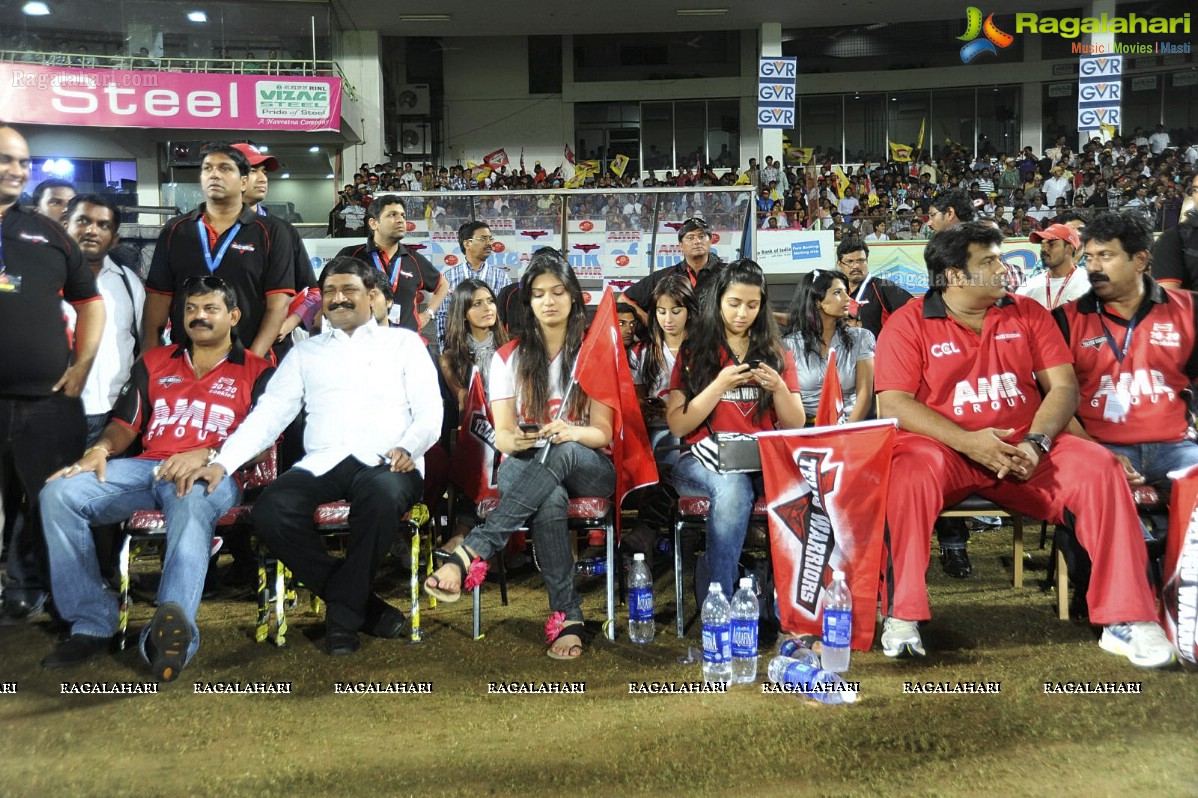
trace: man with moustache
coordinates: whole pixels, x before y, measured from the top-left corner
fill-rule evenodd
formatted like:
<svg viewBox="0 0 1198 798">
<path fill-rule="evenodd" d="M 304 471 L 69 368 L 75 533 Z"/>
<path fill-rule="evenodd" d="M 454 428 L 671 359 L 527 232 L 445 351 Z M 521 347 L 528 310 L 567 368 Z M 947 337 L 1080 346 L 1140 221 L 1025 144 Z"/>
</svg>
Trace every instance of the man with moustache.
<svg viewBox="0 0 1198 798">
<path fill-rule="evenodd" d="M 367 226 L 371 234 L 365 244 L 345 247 L 338 253 L 338 257 L 353 257 L 381 271 L 391 286 L 395 301 L 391 310 L 391 323 L 420 333 L 439 310 L 450 289 L 447 281 L 426 258 L 403 245 L 402 240 L 407 231 L 404 199 L 395 194 L 376 196 L 367 210 Z M 426 310 L 418 311 L 418 299 L 425 293 L 429 294 Z"/>
<path fill-rule="evenodd" d="M 1078 407 L 1078 387 L 1069 352 L 1046 310 L 1032 300 L 1007 293 L 998 231 L 982 223 L 962 223 L 938 234 L 925 250 L 931 289 L 899 310 L 883 332 L 878 345 L 876 385 L 881 415 L 896 418 L 900 429 L 894 448 L 887 513 L 888 545 L 886 612 L 881 643 L 886 657 L 925 655 L 918 624 L 930 618 L 926 586 L 930 529 L 941 510 L 975 493 L 1016 511 L 1071 527 L 1094 565 L 1087 596 L 1092 622 L 1105 626 L 1099 646 L 1142 667 L 1160 668 L 1175 662 L 1175 653 L 1159 624 L 1146 573 L 1146 553 L 1134 504 L 1117 459 L 1098 445 L 1064 431 Z"/>
<path fill-rule="evenodd" d="M 1183 288 L 1189 290 L 1198 290 L 1198 172 L 1193 172 L 1185 186 L 1185 195 L 1181 210 L 1181 222 L 1161 234 L 1152 249 L 1151 272 L 1154 279 L 1164 288 Z"/>
<path fill-rule="evenodd" d="M 118 628 L 118 604 L 102 579 L 90 526 L 118 523 L 140 509 L 159 508 L 165 515 L 167 544 L 156 614 L 140 636 L 140 651 L 159 681 L 173 681 L 200 646 L 195 620 L 205 579 L 216 522 L 240 500 L 241 491 L 234 479 L 193 490 L 184 478 L 215 456 L 226 439 L 245 418 L 273 371 L 268 362 L 245 349 L 232 333 L 240 316 L 235 294 L 220 278 L 206 276 L 189 280 L 180 294 L 188 343 L 149 350 L 136 364 L 98 441 L 73 464 L 54 473 L 41 493 L 41 512 L 48 545 L 55 604 L 70 628 L 70 636 L 41 662 L 45 668 L 73 667 L 104 651 Z M 143 451 L 134 458 L 108 459 L 124 452 L 139 437 Z"/>
<path fill-rule="evenodd" d="M 723 264 L 717 255 L 711 251 L 711 240 L 710 225 L 702 218 L 688 218 L 680 226 L 677 234 L 683 257 L 681 261 L 667 268 L 653 271 L 623 292 L 623 299 L 635 307 L 642 323 L 648 327 L 649 313 L 652 309 L 652 293 L 660 281 L 673 274 L 683 274 L 697 292 L 703 283 L 707 282 Z"/>
<path fill-rule="evenodd" d="M 205 146 L 201 169 L 201 182 L 205 200 L 198 208 L 168 221 L 159 236 L 146 285 L 147 295 L 143 321 L 142 344 L 146 351 L 157 345 L 162 328 L 170 318 L 172 343 L 184 344 L 186 336 L 182 326 L 182 302 L 176 299 L 184 283 L 191 277 L 211 275 L 222 278 L 235 293 L 240 314 L 235 333 L 254 354 L 268 358 L 295 291 L 294 260 L 291 235 L 282 221 L 270 216 L 260 216 L 243 203 L 243 194 L 249 181 L 250 168 L 243 153 L 227 144 L 210 144 Z"/>
<path fill-rule="evenodd" d="M 13 128 L 0 123 L 0 339 L 5 343 L 0 349 L 0 471 L 6 481 L 19 487 L 6 498 L 11 534 L 7 549 L 7 579 L 0 616 L 0 622 L 24 622 L 41 613 L 49 583 L 48 565 L 36 500 L 44 480 L 84 448 L 86 425 L 80 396 L 89 374 L 105 324 L 104 305 L 75 242 L 67 234 L 59 222 L 21 209 L 18 202 L 30 176 L 31 161 L 27 141 Z M 61 305 L 63 299 L 75 308 L 77 319 L 73 350 L 69 345 Z M 24 523 L 12 523 L 21 504 L 27 500 L 29 516 Z"/>
<path fill-rule="evenodd" d="M 140 352 L 139 336 L 146 293 L 140 278 L 135 272 L 114 262 L 108 253 L 119 243 L 120 212 L 112 198 L 104 195 L 85 194 L 74 197 L 68 205 L 66 226 L 68 234 L 76 241 L 95 279 L 105 307 L 107 320 L 96 356 L 83 389 L 82 397 L 88 430 L 87 446 L 91 446 L 102 432 L 121 389 L 128 379 L 133 362 Z"/>
<path fill-rule="evenodd" d="M 352 655 L 360 646 L 359 632 L 390 639 L 400 636 L 406 621 L 403 614 L 372 592 L 372 582 L 404 514 L 422 497 L 425 455 L 441 433 L 442 407 L 435 367 L 420 337 L 409 329 L 379 326 L 372 313 L 380 299 L 379 283 L 388 277 L 376 268 L 352 257 L 337 256 L 323 268 L 320 288 L 328 331 L 297 344 L 282 363 L 255 410 L 209 465 L 193 472 L 183 485 L 206 480 L 210 492 L 223 485 L 223 478 L 267 446 L 301 410 L 306 410 L 305 457 L 265 489 L 253 507 L 253 525 L 260 539 L 289 566 L 298 580 L 327 602 L 325 651 L 329 656 Z M 346 558 L 333 558 L 311 521 L 318 504 L 348 499 L 350 533 Z"/>
<path fill-rule="evenodd" d="M 1129 483 L 1168 486 L 1168 473 L 1198 464 L 1198 444 L 1194 441 L 1188 402 L 1198 370 L 1198 303 L 1190 291 L 1164 290 L 1148 272 L 1152 230 L 1142 217 L 1108 211 L 1093 218 L 1084 231 L 1088 292 L 1077 301 L 1058 308 L 1053 314 L 1072 352 L 1080 389 L 1080 401 L 1076 419 L 1070 424 L 1069 432 L 1098 442 L 1113 452 L 1123 467 Z"/>
<path fill-rule="evenodd" d="M 850 312 L 859 321 L 860 325 L 874 334 L 875 338 L 879 335 L 885 322 L 893 312 L 904 305 L 912 298 L 911 294 L 893 282 L 883 278 L 877 278 L 869 272 L 869 246 L 856 235 L 842 239 L 836 249 L 838 268 L 848 276 L 851 299 Z"/>
<path fill-rule="evenodd" d="M 458 230 L 458 240 L 464 256 L 464 262 L 448 268 L 441 274 L 447 285 L 447 292 L 453 291 L 465 279 L 475 279 L 486 283 L 497 297 L 502 289 L 512 282 L 506 269 L 487 263 L 493 251 L 494 238 L 489 226 L 483 220 L 464 223 Z M 443 347 L 448 322 L 449 302 L 442 302 L 436 316 L 438 347 Z"/>
<path fill-rule="evenodd" d="M 1030 297 L 1048 309 L 1052 310 L 1084 295 L 1090 289 L 1084 271 L 1079 269 L 1077 264 L 1081 257 L 1081 240 L 1075 227 L 1062 223 L 1051 225 L 1043 231 L 1033 231 L 1029 237 L 1032 244 L 1040 243 L 1041 261 L 1046 269 L 1032 276 L 1017 290 L 1018 294 Z"/>
</svg>

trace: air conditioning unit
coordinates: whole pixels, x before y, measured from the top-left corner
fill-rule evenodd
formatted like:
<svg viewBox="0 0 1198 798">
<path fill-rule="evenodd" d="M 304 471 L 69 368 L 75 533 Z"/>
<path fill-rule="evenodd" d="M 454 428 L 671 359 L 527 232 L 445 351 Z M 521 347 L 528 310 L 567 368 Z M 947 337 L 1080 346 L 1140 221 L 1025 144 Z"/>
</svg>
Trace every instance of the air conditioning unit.
<svg viewBox="0 0 1198 798">
<path fill-rule="evenodd" d="M 420 156 L 428 154 L 429 125 L 425 123 L 401 123 L 398 138 L 399 151 L 406 156 Z"/>
<path fill-rule="evenodd" d="M 426 116 L 430 115 L 431 104 L 429 84 L 401 84 L 398 89 L 396 97 L 396 113 L 400 116 Z"/>
</svg>

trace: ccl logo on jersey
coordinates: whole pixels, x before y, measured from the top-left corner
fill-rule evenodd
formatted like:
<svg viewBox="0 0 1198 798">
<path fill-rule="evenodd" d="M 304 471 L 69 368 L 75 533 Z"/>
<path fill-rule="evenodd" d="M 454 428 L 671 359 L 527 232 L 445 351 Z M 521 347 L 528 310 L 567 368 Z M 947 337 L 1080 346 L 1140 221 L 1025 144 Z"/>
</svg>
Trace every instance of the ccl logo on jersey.
<svg viewBox="0 0 1198 798">
<path fill-rule="evenodd" d="M 941 343 L 932 345 L 930 349 L 931 355 L 936 358 L 950 356 L 956 354 L 962 354 L 955 342 L 949 342 Z"/>
</svg>

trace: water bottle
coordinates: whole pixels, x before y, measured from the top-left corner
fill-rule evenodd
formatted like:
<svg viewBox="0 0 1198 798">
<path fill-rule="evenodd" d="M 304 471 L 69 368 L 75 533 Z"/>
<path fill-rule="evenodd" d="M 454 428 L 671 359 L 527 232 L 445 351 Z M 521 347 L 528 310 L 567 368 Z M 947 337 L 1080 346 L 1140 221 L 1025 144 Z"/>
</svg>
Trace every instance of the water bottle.
<svg viewBox="0 0 1198 798">
<path fill-rule="evenodd" d="M 711 582 L 708 594 L 702 608 L 703 676 L 706 683 L 728 683 L 731 676 L 731 613 L 729 602 L 725 597 L 719 582 Z"/>
<path fill-rule="evenodd" d="M 824 597 L 823 608 L 822 661 L 823 670 L 835 673 L 842 673 L 848 670 L 850 658 L 852 599 L 842 571 L 834 571 L 832 583 Z"/>
<path fill-rule="evenodd" d="M 650 643 L 655 637 L 653 580 L 643 553 L 635 553 L 633 557 L 633 562 L 628 581 L 629 587 L 628 607 L 629 611 L 629 640 L 634 643 Z"/>
<path fill-rule="evenodd" d="M 578 560 L 575 565 L 575 570 L 576 574 L 584 576 L 602 576 L 606 574 L 607 570 L 607 563 L 605 558 L 597 557 L 590 557 Z"/>
<path fill-rule="evenodd" d="M 815 651 L 808 647 L 802 639 L 796 638 L 786 638 L 780 642 L 778 656 L 799 660 L 815 666 L 820 666 L 820 656 Z"/>
<path fill-rule="evenodd" d="M 757 678 L 757 657 L 759 605 L 753 586 L 752 577 L 744 577 L 739 580 L 739 589 L 734 595 L 731 602 L 731 651 L 732 655 L 731 672 L 733 683 L 744 684 L 755 682 Z"/>
<path fill-rule="evenodd" d="M 837 674 L 826 671 L 813 664 L 799 659 L 777 656 L 769 663 L 767 671 L 770 682 L 782 685 L 787 689 L 803 695 L 819 702 L 832 705 L 857 702 L 858 694 L 855 690 L 848 690 L 845 682 Z"/>
</svg>

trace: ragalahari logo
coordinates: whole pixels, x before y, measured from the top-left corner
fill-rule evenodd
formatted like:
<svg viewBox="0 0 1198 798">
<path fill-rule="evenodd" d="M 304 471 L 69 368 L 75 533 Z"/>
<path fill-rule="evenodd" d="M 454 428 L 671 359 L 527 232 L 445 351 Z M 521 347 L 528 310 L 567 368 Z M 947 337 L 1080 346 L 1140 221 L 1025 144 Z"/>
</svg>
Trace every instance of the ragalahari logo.
<svg viewBox="0 0 1198 798">
<path fill-rule="evenodd" d="M 1007 48 L 1014 40 L 1013 36 L 999 29 L 994 23 L 992 14 L 986 16 L 983 23 L 982 12 L 975 6 L 966 8 L 967 18 L 967 29 L 964 35 L 956 38 L 967 43 L 961 48 L 960 54 L 963 63 L 968 63 L 983 53 L 997 54 L 997 48 Z M 986 38 L 977 38 L 982 34 Z"/>
</svg>

